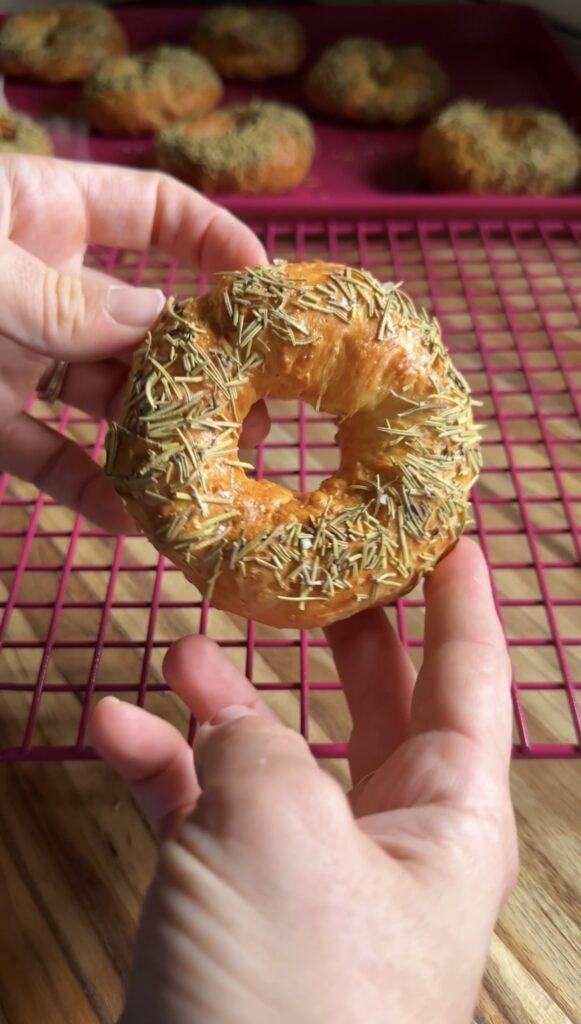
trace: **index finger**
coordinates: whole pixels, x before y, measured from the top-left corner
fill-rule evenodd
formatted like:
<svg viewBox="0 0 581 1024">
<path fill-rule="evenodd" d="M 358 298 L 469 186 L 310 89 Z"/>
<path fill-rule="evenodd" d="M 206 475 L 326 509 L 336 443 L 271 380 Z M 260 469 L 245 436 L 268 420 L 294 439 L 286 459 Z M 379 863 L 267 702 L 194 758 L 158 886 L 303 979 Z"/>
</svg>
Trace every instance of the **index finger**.
<svg viewBox="0 0 581 1024">
<path fill-rule="evenodd" d="M 446 731 L 460 734 L 476 742 L 493 770 L 505 773 L 510 758 L 512 717 L 510 693 L 511 671 L 504 634 L 496 612 L 487 566 L 480 549 L 471 541 L 463 538 L 438 566 L 426 584 L 426 610 L 424 662 L 418 678 L 412 704 L 411 731 L 415 734 L 433 731 Z"/>
<path fill-rule="evenodd" d="M 90 242 L 108 246 L 143 250 L 155 245 L 181 262 L 198 267 L 206 273 L 252 265 L 266 260 L 264 249 L 255 234 L 229 212 L 186 185 L 164 174 L 102 165 L 74 164 L 71 172 L 85 197 Z"/>
<path fill-rule="evenodd" d="M 33 172 L 38 176 L 44 193 L 50 198 L 51 184 L 57 193 L 63 192 L 63 175 L 67 176 L 80 193 L 84 202 L 87 228 L 85 241 L 110 247 L 143 251 L 155 245 L 180 262 L 196 267 L 209 274 L 222 269 L 236 269 L 267 261 L 264 248 L 252 230 L 227 211 L 193 189 L 165 174 L 122 167 L 38 158 L 27 165 L 27 189 Z"/>
</svg>

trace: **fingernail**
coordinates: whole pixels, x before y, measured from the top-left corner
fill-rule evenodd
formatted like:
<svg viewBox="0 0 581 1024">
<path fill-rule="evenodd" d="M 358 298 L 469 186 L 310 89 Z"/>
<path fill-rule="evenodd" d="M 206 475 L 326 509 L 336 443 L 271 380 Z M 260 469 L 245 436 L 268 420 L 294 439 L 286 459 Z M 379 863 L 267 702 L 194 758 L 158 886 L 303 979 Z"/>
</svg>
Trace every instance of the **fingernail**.
<svg viewBox="0 0 581 1024">
<path fill-rule="evenodd" d="M 106 703 L 110 706 L 113 703 L 116 707 L 116 715 L 118 716 L 133 717 L 139 710 L 136 705 L 133 704 L 126 700 L 122 700 L 112 695 L 108 695 L 102 699 L 99 703 Z"/>
<path fill-rule="evenodd" d="M 161 290 L 157 289 L 128 287 L 111 287 L 107 293 L 106 302 L 106 308 L 112 318 L 122 325 L 132 327 L 147 327 L 151 325 L 161 311 L 165 303 L 165 298 Z"/>
<path fill-rule="evenodd" d="M 206 724 L 212 727 L 228 724 L 244 717 L 254 716 L 258 713 L 252 707 L 240 705 L 232 705 L 221 709 L 213 715 Z"/>
</svg>

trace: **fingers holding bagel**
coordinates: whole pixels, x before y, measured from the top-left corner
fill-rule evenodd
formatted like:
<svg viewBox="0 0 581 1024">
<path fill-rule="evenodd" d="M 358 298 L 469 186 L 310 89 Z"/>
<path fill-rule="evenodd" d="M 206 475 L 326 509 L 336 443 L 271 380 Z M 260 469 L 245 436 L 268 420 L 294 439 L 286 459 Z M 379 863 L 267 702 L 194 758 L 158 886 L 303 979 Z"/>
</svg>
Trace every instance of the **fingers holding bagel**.
<svg viewBox="0 0 581 1024">
<path fill-rule="evenodd" d="M 134 523 L 100 468 L 87 453 L 70 439 L 22 412 L 3 424 L 0 429 L 1 468 L 23 480 L 29 481 L 59 502 L 81 514 L 107 532 L 115 534 L 128 532 L 134 528 Z"/>
</svg>

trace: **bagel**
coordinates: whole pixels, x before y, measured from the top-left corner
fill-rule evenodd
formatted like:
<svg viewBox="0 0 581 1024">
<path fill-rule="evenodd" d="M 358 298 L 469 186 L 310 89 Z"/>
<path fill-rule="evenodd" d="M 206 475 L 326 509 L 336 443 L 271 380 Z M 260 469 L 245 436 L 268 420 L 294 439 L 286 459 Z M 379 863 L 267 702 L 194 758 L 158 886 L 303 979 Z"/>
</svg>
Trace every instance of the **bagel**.
<svg viewBox="0 0 581 1024">
<path fill-rule="evenodd" d="M 14 152 L 41 155 L 53 155 L 54 151 L 51 139 L 43 127 L 27 117 L 4 107 L 0 112 L 0 153 Z"/>
<path fill-rule="evenodd" d="M 378 39 L 363 37 L 345 37 L 326 48 L 305 77 L 304 90 L 307 102 L 312 109 L 327 116 L 369 123 L 384 122 L 403 124 L 432 115 L 446 100 L 448 93 L 448 80 L 445 72 L 437 60 L 420 47 L 391 48 Z"/>
<path fill-rule="evenodd" d="M 473 423 L 469 387 L 450 362 L 436 321 L 416 308 L 398 285 L 383 286 L 365 271 L 326 262 L 279 264 L 219 275 L 218 282 L 199 299 L 172 300 L 135 354 L 120 418 L 108 430 L 106 473 L 142 531 L 216 607 L 276 626 L 318 627 L 349 616 L 363 608 L 393 600 L 410 590 L 459 537 L 468 515 L 468 492 L 480 469 L 479 434 Z M 311 493 L 296 493 L 267 480 L 249 479 L 238 456 L 239 427 L 252 405 L 266 395 L 278 399 L 300 399 L 337 418 L 340 468 Z"/>
<path fill-rule="evenodd" d="M 9 16 L 0 28 L 0 72 L 5 75 L 32 79 L 53 84 L 84 80 L 104 58 L 127 52 L 127 41 L 123 29 L 113 14 L 100 5 L 90 3 L 77 6 L 58 6 L 53 8 L 29 11 Z"/>
<path fill-rule="evenodd" d="M 418 160 L 420 171 L 435 190 L 473 193 L 544 194 L 560 193 L 573 187 L 581 171 L 581 145 L 573 132 L 559 115 L 531 107 L 518 107 L 500 110 L 489 108 L 481 103 L 462 101 L 447 107 L 423 132 L 420 141 Z"/>
<path fill-rule="evenodd" d="M 301 111 L 286 105 L 256 100 L 251 103 L 225 106 L 197 120 L 184 121 L 163 129 L 156 138 L 156 163 L 161 169 L 182 179 L 206 194 L 225 193 L 280 193 L 297 186 L 308 173 L 314 153 L 314 134 L 309 120 Z"/>
<path fill-rule="evenodd" d="M 82 95 L 83 110 L 87 119 L 94 128 L 106 134 L 137 134 L 155 131 L 168 124 L 184 118 L 204 115 L 216 106 L 222 95 L 222 83 L 211 65 L 202 57 L 186 49 L 167 46 L 160 46 L 154 49 L 131 55 L 110 58 L 102 62 L 94 73 L 85 82 Z"/>
<path fill-rule="evenodd" d="M 279 76 L 290 75 L 297 71 L 304 61 L 306 53 L 306 41 L 301 25 L 291 14 L 275 8 L 226 5 L 206 11 L 200 19 L 191 39 L 191 44 L 210 61 L 222 77 L 259 81 Z"/>
</svg>

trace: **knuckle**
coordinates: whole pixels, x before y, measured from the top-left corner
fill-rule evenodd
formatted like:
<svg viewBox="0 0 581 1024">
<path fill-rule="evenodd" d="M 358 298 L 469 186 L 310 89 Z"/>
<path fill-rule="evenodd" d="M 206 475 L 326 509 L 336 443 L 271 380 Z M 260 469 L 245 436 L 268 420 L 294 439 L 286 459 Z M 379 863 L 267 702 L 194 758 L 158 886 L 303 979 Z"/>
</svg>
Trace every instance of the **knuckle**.
<svg viewBox="0 0 581 1024">
<path fill-rule="evenodd" d="M 272 748 L 278 749 L 283 742 L 287 746 L 292 746 L 297 738 L 299 742 L 305 743 L 299 735 L 295 734 L 280 722 L 265 720 L 262 716 L 250 714 L 219 725 L 205 740 L 203 746 L 204 754 L 210 753 L 212 761 L 220 761 L 235 744 L 238 751 L 238 759 L 244 759 L 245 762 L 252 763 L 262 755 L 270 760 L 273 754 Z M 208 641 L 200 645 L 198 666 L 204 669 L 206 661 L 209 667 L 214 661 L 216 645 L 214 641 Z"/>
<path fill-rule="evenodd" d="M 76 335 L 83 323 L 86 315 L 86 302 L 81 280 L 73 275 L 61 273 L 50 267 L 45 271 L 42 294 L 42 327 L 43 337 L 49 346 L 57 346 L 63 342 L 70 342 Z"/>
<path fill-rule="evenodd" d="M 203 230 L 200 235 L 199 244 L 200 260 L 203 266 L 206 255 L 208 249 L 214 241 L 214 237 L 219 234 L 222 216 L 226 212 L 213 206 L 213 203 L 209 208 L 208 212 L 209 214 L 207 222 Z"/>
<path fill-rule="evenodd" d="M 169 175 L 160 171 L 147 172 L 152 194 L 153 219 L 151 230 L 151 238 L 152 244 L 164 248 L 171 248 L 182 223 L 182 216 L 184 204 L 188 198 L 189 191 L 186 186 Z M 171 219 L 167 215 L 167 210 L 174 210 Z"/>
<path fill-rule="evenodd" d="M 297 757 L 294 740 L 283 750 L 278 736 L 278 750 L 270 757 L 263 752 L 239 767 L 234 779 L 227 776 L 209 780 L 203 791 L 202 799 L 215 821 L 221 820 L 228 829 L 264 839 L 274 834 L 277 838 L 290 834 L 332 832 L 337 830 L 342 822 L 351 818 L 346 799 L 336 782 L 317 768 L 310 758 L 303 756 Z"/>
<path fill-rule="evenodd" d="M 214 266 L 216 255 L 228 250 L 233 230 L 236 225 L 236 219 L 230 212 L 208 200 L 207 213 L 207 221 L 203 229 L 200 233 L 198 244 L 199 259 L 202 266 Z"/>
</svg>

